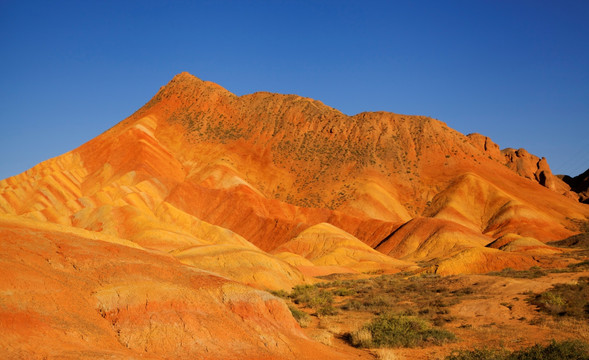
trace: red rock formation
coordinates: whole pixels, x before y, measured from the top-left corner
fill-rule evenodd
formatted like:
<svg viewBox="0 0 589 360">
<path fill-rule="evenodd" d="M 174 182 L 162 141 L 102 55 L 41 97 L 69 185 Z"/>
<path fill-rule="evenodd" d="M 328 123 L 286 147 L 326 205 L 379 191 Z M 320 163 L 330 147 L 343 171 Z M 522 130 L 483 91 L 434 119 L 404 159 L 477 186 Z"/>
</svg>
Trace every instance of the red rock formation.
<svg viewBox="0 0 589 360">
<path fill-rule="evenodd" d="M 0 216 L 0 300 L 0 357 L 4 359 L 57 359 L 136 358 L 153 359 L 190 358 L 213 359 L 285 359 L 348 358 L 343 354 L 310 340 L 302 333 L 283 301 L 269 294 L 182 264 L 172 257 L 106 241 L 89 239 L 90 232 L 78 231 L 74 234 L 67 228 Z"/>
<path fill-rule="evenodd" d="M 266 294 L 225 279 L 229 278 L 261 288 L 285 288 L 308 280 L 300 270 L 306 274 L 377 269 L 396 271 L 422 261 L 432 264 L 428 270 L 443 274 L 497 270 L 505 266 L 523 268 L 537 264 L 528 247 L 574 235 L 575 225 L 589 218 L 589 207 L 561 194 L 569 192 L 551 172 L 546 161 L 521 150 L 500 150 L 489 138 L 476 134 L 465 136 L 432 118 L 378 112 L 347 116 L 315 100 L 292 95 L 257 93 L 239 97 L 218 86 L 182 72 L 159 91 L 145 106 L 117 125 L 73 151 L 40 164 L 22 174 L 0 181 L 0 215 L 26 222 L 31 229 L 4 226 L 4 269 L 9 279 L 18 277 L 13 268 L 49 295 L 38 294 L 27 297 L 24 290 L 5 305 L 5 340 L 11 355 L 37 353 L 58 357 L 84 357 L 91 353 L 128 357 L 147 350 L 152 356 L 253 357 L 308 357 L 315 345 L 307 345 L 281 303 Z M 29 346 L 21 340 L 27 335 L 26 323 L 33 327 L 36 344 L 49 334 L 62 346 Z M 503 235 L 524 237 L 507 247 L 491 248 L 485 246 Z M 21 289 L 19 281 L 4 280 L 6 294 Z M 83 304 L 78 315 L 71 307 L 59 307 L 70 298 Z M 54 296 L 44 284 L 65 291 Z M 196 271 L 195 267 L 214 272 L 223 278 Z M 62 311 L 74 313 L 75 319 L 63 318 Z M 59 324 L 75 329 L 68 334 Z M 227 343 L 205 340 L 218 337 Z"/>
<path fill-rule="evenodd" d="M 322 222 L 330 223 L 374 247 L 401 225 L 416 216 L 434 216 L 457 222 L 482 233 L 496 237 L 513 232 L 547 241 L 571 235 L 569 219 L 581 219 L 588 214 L 587 208 L 545 191 L 504 167 L 495 144 L 488 138 L 474 133 L 466 137 L 434 119 L 388 113 L 364 113 L 349 117 L 317 101 L 293 95 L 258 93 L 239 97 L 218 86 L 182 72 L 159 91 L 152 100 L 126 120 L 76 150 L 40 165 L 23 174 L 0 183 L 0 207 L 4 212 L 103 232 L 133 241 L 143 246 L 170 251 L 186 246 L 203 245 L 202 228 L 213 224 L 229 230 L 265 251 L 271 250 L 295 237 L 306 228 Z M 503 152 L 516 172 L 551 187 L 557 186 L 545 161 L 519 150 Z M 484 185 L 473 195 L 468 195 L 476 182 Z M 495 211 L 488 210 L 485 198 L 492 199 Z M 486 219 L 463 219 L 479 212 Z M 198 223 L 197 231 L 190 223 Z"/>
<path fill-rule="evenodd" d="M 533 180 L 555 192 L 573 198 L 574 196 L 570 191 L 570 186 L 552 173 L 546 159 L 543 156 L 541 159 L 536 156 L 529 153 L 524 149 L 515 150 L 510 148 L 508 148 L 501 151 L 505 158 L 505 165 L 523 177 Z"/>
<path fill-rule="evenodd" d="M 502 156 L 499 146 L 496 144 L 489 138 L 483 135 L 476 133 L 472 133 L 467 136 L 469 140 L 476 148 L 485 153 L 489 156 L 493 158 L 498 159 Z"/>
</svg>

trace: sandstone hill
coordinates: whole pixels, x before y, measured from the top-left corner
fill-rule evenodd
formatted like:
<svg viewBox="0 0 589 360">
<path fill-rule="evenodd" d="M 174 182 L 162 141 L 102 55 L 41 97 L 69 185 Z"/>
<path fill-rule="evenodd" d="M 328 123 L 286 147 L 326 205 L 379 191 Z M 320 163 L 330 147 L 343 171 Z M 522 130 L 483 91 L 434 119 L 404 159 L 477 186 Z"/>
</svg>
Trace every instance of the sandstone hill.
<svg viewBox="0 0 589 360">
<path fill-rule="evenodd" d="M 326 350 L 301 335 L 284 305 L 260 289 L 289 289 L 294 285 L 314 282 L 314 275 L 344 272 L 376 272 L 423 271 L 443 274 L 470 273 L 543 265 L 543 255 L 558 250 L 542 244 L 574 235 L 589 218 L 589 206 L 578 202 L 569 185 L 551 173 L 547 162 L 522 150 L 502 150 L 483 134 L 462 135 L 436 119 L 380 112 L 348 116 L 315 100 L 298 96 L 263 93 L 237 96 L 219 86 L 182 72 L 133 115 L 75 150 L 44 162 L 19 175 L 0 181 L 0 213 L 3 253 L 1 264 L 4 275 L 2 309 L 13 322 L 0 321 L 0 330 L 14 355 L 34 351 L 20 342 L 24 336 L 50 336 L 74 350 L 77 341 L 85 341 L 84 354 L 74 353 L 69 357 L 99 357 L 107 353 L 135 356 L 143 351 L 157 357 L 182 353 L 207 358 L 228 358 L 227 348 L 245 358 L 301 358 Z M 231 340 L 229 347 L 214 339 L 223 339 L 219 323 Z M 48 356 L 68 357 L 45 348 L 37 350 Z M 52 285 L 60 294 L 44 296 Z M 29 323 L 38 324 L 33 333 L 26 332 Z M 26 296 L 28 285 L 40 293 Z M 195 330 L 196 324 L 208 317 L 202 329 Z M 65 322 L 72 332 L 59 332 Z"/>
<path fill-rule="evenodd" d="M 2 217 L 0 221 L 0 273 L 0 356 L 4 359 L 161 359 L 179 358 L 225 359 L 232 358 L 255 359 L 346 359 L 347 355 L 308 339 L 303 333 L 283 301 L 267 293 L 195 268 L 181 265 L 174 257 L 160 252 L 147 251 L 131 244 L 107 236 L 48 223 L 40 225 L 22 218 Z"/>
</svg>

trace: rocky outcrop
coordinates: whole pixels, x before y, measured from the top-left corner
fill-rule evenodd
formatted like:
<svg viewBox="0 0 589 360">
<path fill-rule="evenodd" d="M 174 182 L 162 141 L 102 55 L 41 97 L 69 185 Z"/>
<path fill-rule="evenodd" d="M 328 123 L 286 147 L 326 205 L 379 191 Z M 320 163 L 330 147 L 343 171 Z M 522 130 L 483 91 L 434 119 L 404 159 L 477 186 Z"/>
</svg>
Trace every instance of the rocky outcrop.
<svg viewBox="0 0 589 360">
<path fill-rule="evenodd" d="M 478 149 L 486 154 L 491 157 L 497 159 L 501 157 L 501 151 L 498 145 L 492 141 L 489 137 L 476 133 L 472 133 L 467 135 L 467 137 L 472 144 Z"/>
<path fill-rule="evenodd" d="M 584 172 L 574 177 L 571 177 L 567 175 L 559 175 L 557 176 L 570 186 L 572 192 L 578 194 L 579 201 L 584 203 L 589 204 L 589 169 Z"/>
<path fill-rule="evenodd" d="M 570 186 L 552 173 L 545 157 L 540 158 L 528 152 L 524 149 L 520 149 L 516 150 L 511 148 L 507 148 L 501 151 L 504 157 L 505 165 L 521 176 L 535 181 L 551 190 L 568 197 L 572 198 L 575 196 L 570 193 Z"/>
</svg>

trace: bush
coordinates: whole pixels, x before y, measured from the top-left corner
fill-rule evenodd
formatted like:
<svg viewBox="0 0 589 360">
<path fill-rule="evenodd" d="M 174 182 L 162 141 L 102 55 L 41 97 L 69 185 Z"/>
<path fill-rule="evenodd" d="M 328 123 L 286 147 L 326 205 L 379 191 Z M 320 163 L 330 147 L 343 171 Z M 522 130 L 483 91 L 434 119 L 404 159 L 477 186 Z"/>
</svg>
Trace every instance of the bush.
<svg viewBox="0 0 589 360">
<path fill-rule="evenodd" d="M 570 264 L 567 267 L 574 271 L 576 271 L 589 270 L 589 260 L 586 260 L 578 263 Z"/>
<path fill-rule="evenodd" d="M 330 304 L 328 305 L 324 305 L 318 308 L 317 311 L 317 315 L 322 316 L 327 316 L 336 315 L 338 312 L 338 310 Z"/>
<path fill-rule="evenodd" d="M 589 359 L 589 344 L 576 340 L 567 340 L 560 342 L 552 341 L 549 345 L 545 346 L 537 344 L 528 348 L 512 352 L 511 353 L 505 350 L 493 349 L 485 349 L 463 350 L 454 352 L 444 360 L 585 360 Z"/>
<path fill-rule="evenodd" d="M 310 323 L 310 319 L 308 314 L 300 310 L 294 306 L 293 305 L 289 305 L 288 307 L 291 312 L 292 315 L 302 328 L 303 327 L 307 327 Z"/>
<path fill-rule="evenodd" d="M 321 289 L 316 286 L 308 285 L 304 285 L 302 286 L 295 286 L 290 296 L 289 296 L 295 304 L 300 304 L 315 309 L 318 315 L 324 316 L 327 315 L 333 315 L 337 314 L 337 310 L 333 305 L 333 296 L 331 292 Z"/>
<path fill-rule="evenodd" d="M 357 311 L 364 310 L 365 308 L 363 304 L 359 301 L 355 300 L 351 300 L 341 306 L 341 309 L 346 310 L 353 310 Z"/>
<path fill-rule="evenodd" d="M 508 353 L 507 351 L 494 349 L 495 350 L 487 349 L 476 349 L 472 350 L 462 350 L 453 352 L 453 353 L 445 358 L 445 360 L 505 360 Z"/>
<path fill-rule="evenodd" d="M 351 334 L 352 345 L 364 347 L 411 347 L 423 345 L 426 343 L 441 344 L 446 342 L 455 340 L 455 335 L 449 331 L 439 328 L 432 328 L 425 320 L 411 316 L 384 314 L 375 319 L 356 332 Z M 367 332 L 370 332 L 370 337 L 366 336 Z"/>
<path fill-rule="evenodd" d="M 389 349 L 379 349 L 375 351 L 377 360 L 398 360 L 403 359 L 405 358 L 399 356 L 391 350 Z"/>
<path fill-rule="evenodd" d="M 350 341 L 353 346 L 366 348 L 371 347 L 373 343 L 372 340 L 372 335 L 371 331 L 365 328 L 362 328 L 350 334 Z"/>
<path fill-rule="evenodd" d="M 568 341 L 557 342 L 553 341 L 547 346 L 535 345 L 527 349 L 516 351 L 506 358 L 509 360 L 585 360 L 589 359 L 589 344 L 576 340 L 566 340 Z"/>
<path fill-rule="evenodd" d="M 344 288 L 340 288 L 333 291 L 333 294 L 337 296 L 351 296 L 356 294 L 356 291 L 352 290 L 354 289 Z"/>
<path fill-rule="evenodd" d="M 448 307 L 458 303 L 465 298 L 474 296 L 475 291 L 469 287 L 453 290 L 455 280 L 452 276 L 443 278 L 438 275 L 423 275 L 406 278 L 407 274 L 386 275 L 365 279 L 346 279 L 341 275 L 332 275 L 321 277 L 327 281 L 318 284 L 295 286 L 291 292 L 277 291 L 272 293 L 289 300 L 300 308 L 304 307 L 311 308 L 315 311 L 314 315 L 327 316 L 337 314 L 338 310 L 371 312 L 376 315 L 387 313 L 394 313 L 408 315 L 417 315 L 417 309 L 424 309 L 419 315 L 430 322 L 435 321 L 439 326 L 452 319 L 444 314 L 449 313 Z M 340 304 L 335 308 L 336 298 Z"/>
<path fill-rule="evenodd" d="M 486 275 L 500 276 L 504 277 L 517 278 L 525 278 L 530 279 L 542 277 L 547 275 L 547 272 L 541 268 L 536 266 L 534 266 L 526 270 L 515 270 L 511 268 L 505 268 L 498 272 L 490 272 Z"/>
<path fill-rule="evenodd" d="M 541 311 L 546 312 L 554 316 L 567 316 L 581 318 L 589 318 L 589 277 L 583 277 L 578 280 L 577 284 L 557 284 L 547 291 L 536 295 L 531 296 L 528 300 L 531 304 L 536 305 Z"/>
<path fill-rule="evenodd" d="M 289 293 L 283 290 L 272 290 L 269 292 L 275 296 L 285 299 L 289 298 Z"/>
<path fill-rule="evenodd" d="M 299 285 L 294 287 L 292 292 L 289 296 L 295 304 L 299 304 L 308 305 L 313 297 L 318 291 L 317 287 L 312 285 Z"/>
</svg>

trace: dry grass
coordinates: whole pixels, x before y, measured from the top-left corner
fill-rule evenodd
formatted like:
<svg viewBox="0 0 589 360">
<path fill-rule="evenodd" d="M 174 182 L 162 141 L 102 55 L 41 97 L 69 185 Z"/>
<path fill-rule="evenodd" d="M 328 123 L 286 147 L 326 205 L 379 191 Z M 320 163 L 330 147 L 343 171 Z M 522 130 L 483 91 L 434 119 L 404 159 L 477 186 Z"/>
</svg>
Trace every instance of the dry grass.
<svg viewBox="0 0 589 360">
<path fill-rule="evenodd" d="M 288 306 L 291 313 L 300 326 L 304 328 L 308 326 L 310 324 L 311 320 L 308 314 L 303 311 L 300 310 L 290 303 Z"/>
<path fill-rule="evenodd" d="M 589 358 L 589 344 L 576 340 L 568 340 L 559 342 L 553 341 L 549 344 L 544 346 L 539 344 L 511 352 L 504 349 L 489 349 L 485 348 L 481 349 L 465 350 L 457 351 L 446 357 L 446 360 L 542 360 L 585 360 Z"/>
<path fill-rule="evenodd" d="M 383 275 L 365 278 L 339 274 L 323 278 L 326 282 L 299 288 L 289 294 L 282 294 L 284 298 L 315 318 L 307 332 L 308 336 L 330 346 L 342 346 L 342 339 L 359 350 L 363 349 L 379 359 L 399 359 L 399 355 L 409 358 L 413 350 L 408 349 L 396 350 L 390 347 L 417 347 L 421 348 L 439 345 L 446 349 L 437 355 L 446 355 L 454 346 L 461 347 L 465 344 L 451 344 L 455 339 L 450 330 L 459 337 L 458 341 L 467 342 L 482 349 L 516 349 L 523 345 L 529 346 L 549 337 L 539 337 L 535 331 L 559 340 L 575 338 L 585 341 L 589 338 L 589 323 L 584 319 L 578 319 L 568 316 L 551 316 L 547 313 L 534 311 L 534 306 L 524 299 L 536 296 L 531 290 L 518 292 L 508 288 L 514 295 L 509 297 L 496 293 L 501 288 L 489 287 L 489 284 L 510 284 L 509 280 L 505 280 L 484 276 L 473 280 L 466 276 L 451 276 L 443 277 L 434 275 L 414 276 L 407 274 Z M 537 289 L 537 275 L 546 276 L 547 281 L 554 282 L 554 278 L 567 278 L 562 275 L 553 273 L 556 269 L 544 270 L 534 268 L 524 271 L 508 270 L 499 275 L 520 278 L 519 282 L 529 285 L 531 289 Z M 489 301 L 495 303 L 501 314 L 500 318 L 486 316 L 484 321 L 464 315 L 461 309 Z M 396 328 L 407 338 L 405 328 L 412 328 L 413 337 L 407 344 L 395 343 L 402 336 L 397 336 L 393 339 L 381 337 L 390 335 L 390 328 Z M 389 319 L 371 327 L 372 322 L 388 314 L 406 320 L 394 325 Z M 563 294 L 577 300 L 581 298 L 577 290 L 567 287 Z M 324 315 L 318 310 L 323 307 L 336 309 L 335 315 Z M 547 297 L 547 301 L 556 305 L 562 305 L 558 298 Z M 420 354 L 426 349 L 421 349 L 416 352 Z M 583 286 L 579 289 L 585 291 L 587 287 Z M 465 301 L 465 305 L 454 306 Z M 406 322 L 411 324 L 403 328 Z"/>
<path fill-rule="evenodd" d="M 394 350 L 388 349 L 377 349 L 375 352 L 376 356 L 378 360 L 401 360 L 405 359 L 402 356 L 395 353 Z"/>
<path fill-rule="evenodd" d="M 533 296 L 528 299 L 530 303 L 537 306 L 542 311 L 554 316 L 566 316 L 581 319 L 589 319 L 589 277 L 581 277 L 576 284 L 557 284 L 547 291 Z"/>
<path fill-rule="evenodd" d="M 317 285 L 323 291 L 315 291 L 316 294 L 330 293 L 333 298 L 333 306 L 343 311 L 368 312 L 378 315 L 387 312 L 391 312 L 408 315 L 418 315 L 437 324 L 451 322 L 452 318 L 448 314 L 448 307 L 468 298 L 476 296 L 471 288 L 462 288 L 452 291 L 450 290 L 452 283 L 456 281 L 456 277 L 442 277 L 435 275 L 428 275 L 405 277 L 401 275 L 383 275 L 372 278 L 352 280 L 348 279 L 342 280 L 337 280 Z"/>
<path fill-rule="evenodd" d="M 515 270 L 511 268 L 506 268 L 496 272 L 489 272 L 488 275 L 500 276 L 504 277 L 517 278 L 523 278 L 532 279 L 542 277 L 547 275 L 547 272 L 540 267 L 534 266 L 527 270 Z"/>
<path fill-rule="evenodd" d="M 571 317 L 559 318 L 540 317 L 533 319 L 536 321 L 536 325 L 542 328 L 551 329 L 556 329 L 573 334 L 575 334 L 575 337 L 585 342 L 589 342 L 589 322 L 583 319 L 569 318 Z"/>
<path fill-rule="evenodd" d="M 368 348 L 372 346 L 373 342 L 372 332 L 368 329 L 364 328 L 358 329 L 360 330 L 355 331 L 350 334 L 350 341 L 352 345 L 357 347 Z"/>
<path fill-rule="evenodd" d="M 433 344 L 440 345 L 446 343 L 455 341 L 456 338 L 454 334 L 444 329 L 437 327 L 433 327 L 426 321 L 418 317 L 392 314 L 383 314 L 362 327 L 361 329 L 351 333 L 349 339 L 353 346 L 360 347 L 409 347 L 424 346 Z"/>
<path fill-rule="evenodd" d="M 341 331 L 341 326 L 331 318 L 329 317 L 324 317 L 319 320 L 318 328 L 326 330 L 335 335 L 341 334 L 342 330 Z"/>
<path fill-rule="evenodd" d="M 310 337 L 314 340 L 328 346 L 332 346 L 333 344 L 334 335 L 330 332 L 325 330 L 321 331 L 319 331 L 312 334 L 311 335 Z"/>
</svg>

